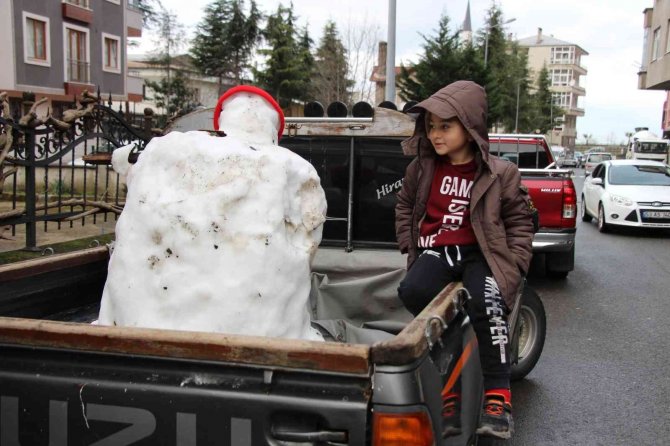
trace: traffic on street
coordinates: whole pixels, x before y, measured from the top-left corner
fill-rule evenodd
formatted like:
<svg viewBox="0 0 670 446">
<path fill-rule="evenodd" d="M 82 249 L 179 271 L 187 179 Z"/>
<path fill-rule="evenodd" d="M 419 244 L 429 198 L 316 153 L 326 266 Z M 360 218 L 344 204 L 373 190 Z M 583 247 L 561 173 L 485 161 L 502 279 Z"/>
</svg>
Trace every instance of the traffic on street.
<svg viewBox="0 0 670 446">
<path fill-rule="evenodd" d="M 609 233 L 599 233 L 596 221 L 586 222 L 578 220 L 576 239 L 575 267 L 565 280 L 548 280 L 535 263 L 528 279 L 530 284 L 541 296 L 547 315 L 547 333 L 543 354 L 535 368 L 524 380 L 513 384 L 516 431 L 509 445 L 666 445 L 670 434 L 670 421 L 665 409 L 670 388 L 667 372 L 667 340 L 670 336 L 670 327 L 666 322 L 670 316 L 668 303 L 670 280 L 670 229 L 618 228 Z M 578 197 L 582 197 L 584 169 L 575 169 L 574 180 Z"/>
</svg>

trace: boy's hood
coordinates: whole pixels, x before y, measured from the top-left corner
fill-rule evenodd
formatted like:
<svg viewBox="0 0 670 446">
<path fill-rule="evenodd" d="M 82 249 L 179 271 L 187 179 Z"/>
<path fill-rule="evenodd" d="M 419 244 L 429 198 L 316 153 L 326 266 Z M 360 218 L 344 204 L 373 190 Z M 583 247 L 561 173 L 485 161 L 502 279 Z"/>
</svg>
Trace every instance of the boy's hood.
<svg viewBox="0 0 670 446">
<path fill-rule="evenodd" d="M 489 147 L 487 125 L 487 104 L 486 93 L 483 87 L 471 81 L 457 81 L 446 86 L 425 100 L 408 110 L 409 113 L 419 113 L 416 123 L 413 136 L 402 142 L 403 152 L 408 155 L 434 154 L 434 150 L 428 138 L 425 123 L 425 115 L 427 111 L 432 113 L 443 119 L 458 118 L 477 144 L 484 162 L 488 164 L 489 154 Z"/>
</svg>

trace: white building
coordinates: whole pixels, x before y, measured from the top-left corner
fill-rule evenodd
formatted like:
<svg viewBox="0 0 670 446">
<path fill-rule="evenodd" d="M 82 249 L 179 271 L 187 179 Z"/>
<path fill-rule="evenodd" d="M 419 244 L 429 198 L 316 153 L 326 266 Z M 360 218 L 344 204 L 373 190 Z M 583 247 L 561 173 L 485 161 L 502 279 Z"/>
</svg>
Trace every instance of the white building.
<svg viewBox="0 0 670 446">
<path fill-rule="evenodd" d="M 552 36 L 543 36 L 542 28 L 538 28 L 538 35 L 521 39 L 518 42 L 521 48 L 526 48 L 528 52 L 528 65 L 536 83 L 541 69 L 546 66 L 549 72 L 554 104 L 564 110 L 565 114 L 557 119 L 555 127 L 547 137 L 552 143 L 574 149 L 577 136 L 576 122 L 578 117 L 584 116 L 585 112 L 581 104 L 580 98 L 586 95 L 586 91 L 580 84 L 580 78 L 588 73 L 582 62 L 582 57 L 590 54 L 576 44 L 557 39 Z"/>
<path fill-rule="evenodd" d="M 193 64 L 191 56 L 187 55 L 178 55 L 173 58 L 171 64 L 171 70 L 180 71 L 186 75 L 188 88 L 193 89 L 193 101 L 205 107 L 214 107 L 220 95 L 219 91 L 218 80 L 215 76 L 204 76 L 198 73 Z M 146 81 L 158 82 L 167 77 L 167 69 L 163 66 L 151 62 L 152 57 L 147 55 L 132 55 L 128 56 L 128 76 L 139 79 L 142 86 L 142 101 L 135 104 L 137 108 L 136 112 L 141 112 L 145 107 L 149 107 L 159 114 L 164 114 L 165 110 L 158 107 L 155 102 L 155 95 L 152 89 L 146 85 Z M 222 92 L 235 85 L 233 79 L 224 79 L 222 86 Z"/>
</svg>

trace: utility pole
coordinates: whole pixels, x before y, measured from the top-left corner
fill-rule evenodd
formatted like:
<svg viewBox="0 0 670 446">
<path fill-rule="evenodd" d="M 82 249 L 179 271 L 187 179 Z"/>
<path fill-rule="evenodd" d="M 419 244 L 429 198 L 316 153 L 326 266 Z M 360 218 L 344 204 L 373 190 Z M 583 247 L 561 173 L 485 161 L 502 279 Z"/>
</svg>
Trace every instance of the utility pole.
<svg viewBox="0 0 670 446">
<path fill-rule="evenodd" d="M 515 127 L 514 134 L 518 133 L 519 110 L 520 92 L 520 82 L 521 81 L 517 80 L 516 109 L 515 123 Z"/>
<path fill-rule="evenodd" d="M 396 0 L 389 0 L 388 5 L 388 24 L 387 49 L 386 72 L 385 100 L 390 101 L 395 103 L 395 52 L 396 30 Z"/>
</svg>

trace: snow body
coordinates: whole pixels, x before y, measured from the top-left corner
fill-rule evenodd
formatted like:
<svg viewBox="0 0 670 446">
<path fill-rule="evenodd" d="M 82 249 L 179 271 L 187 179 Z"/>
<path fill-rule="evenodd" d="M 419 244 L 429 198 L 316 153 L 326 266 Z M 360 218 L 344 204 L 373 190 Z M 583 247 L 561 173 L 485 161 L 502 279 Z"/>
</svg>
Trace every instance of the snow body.
<svg viewBox="0 0 670 446">
<path fill-rule="evenodd" d="M 275 112 L 258 97 L 237 95 L 227 101 L 221 116 L 227 136 L 212 136 L 206 132 L 173 133 L 152 139 L 127 175 L 128 193 L 125 208 L 117 223 L 116 240 L 102 299 L 99 321 L 100 325 L 120 325 L 318 340 L 323 338 L 310 326 L 308 303 L 310 287 L 310 264 L 320 242 L 326 210 L 326 199 L 317 173 L 307 161 L 286 149 L 273 144 L 278 139 Z M 113 165 L 118 172 L 126 169 L 124 156 L 118 156 Z"/>
</svg>

